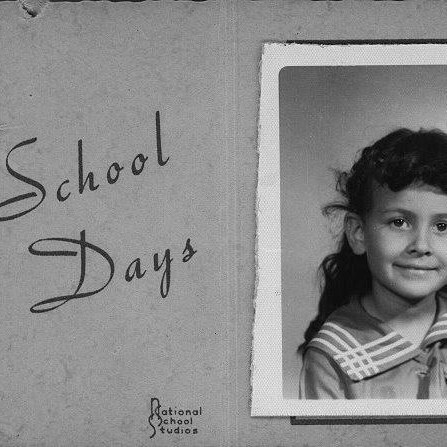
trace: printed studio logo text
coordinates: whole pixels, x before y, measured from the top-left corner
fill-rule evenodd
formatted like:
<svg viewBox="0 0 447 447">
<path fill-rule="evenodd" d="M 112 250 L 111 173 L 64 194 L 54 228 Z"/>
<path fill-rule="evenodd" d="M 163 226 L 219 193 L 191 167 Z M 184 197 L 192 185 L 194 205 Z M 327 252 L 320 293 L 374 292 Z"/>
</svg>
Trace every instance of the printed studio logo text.
<svg viewBox="0 0 447 447">
<path fill-rule="evenodd" d="M 152 430 L 151 439 L 158 434 L 166 436 L 173 435 L 194 435 L 198 434 L 198 429 L 196 426 L 196 420 L 202 416 L 202 407 L 194 408 L 185 408 L 178 406 L 165 406 L 160 403 L 159 399 L 155 397 L 156 398 L 151 398 L 151 412 L 148 420 Z"/>
</svg>

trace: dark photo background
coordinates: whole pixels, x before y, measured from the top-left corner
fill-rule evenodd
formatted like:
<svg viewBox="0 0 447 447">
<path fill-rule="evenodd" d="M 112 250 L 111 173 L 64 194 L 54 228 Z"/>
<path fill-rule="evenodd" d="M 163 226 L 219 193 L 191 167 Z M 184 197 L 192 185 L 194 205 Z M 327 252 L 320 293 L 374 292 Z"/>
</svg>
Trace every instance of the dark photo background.
<svg viewBox="0 0 447 447">
<path fill-rule="evenodd" d="M 321 214 L 321 206 L 336 198 L 334 177 L 329 168 L 350 168 L 357 151 L 398 127 L 447 129 L 447 66 L 325 66 L 321 67 L 286 67 L 280 72 L 279 85 L 280 159 L 281 179 L 282 319 L 283 337 L 283 394 L 286 399 L 297 399 L 300 362 L 296 349 L 302 341 L 304 332 L 317 310 L 318 297 L 317 267 L 326 254 L 334 250 L 337 224 L 328 222 Z"/>
</svg>

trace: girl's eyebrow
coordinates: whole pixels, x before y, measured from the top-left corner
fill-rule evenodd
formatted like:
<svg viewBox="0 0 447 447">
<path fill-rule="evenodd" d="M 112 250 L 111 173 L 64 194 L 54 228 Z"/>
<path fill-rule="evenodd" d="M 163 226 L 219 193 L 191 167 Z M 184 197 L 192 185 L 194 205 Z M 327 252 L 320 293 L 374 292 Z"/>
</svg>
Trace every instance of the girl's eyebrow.
<svg viewBox="0 0 447 447">
<path fill-rule="evenodd" d="M 404 208 L 398 208 L 400 207 L 393 208 L 395 207 L 392 207 L 388 208 L 379 208 L 378 212 L 382 214 L 393 213 L 398 213 L 410 215 L 416 215 L 413 212 Z"/>
<path fill-rule="evenodd" d="M 396 208 L 388 208 L 380 209 L 379 207 L 379 213 L 384 214 L 394 213 L 398 213 L 412 217 L 416 216 L 416 213 L 404 208 L 400 208 L 398 207 Z M 442 218 L 447 219 L 447 211 L 443 213 L 436 213 L 431 216 L 434 218 Z"/>
</svg>

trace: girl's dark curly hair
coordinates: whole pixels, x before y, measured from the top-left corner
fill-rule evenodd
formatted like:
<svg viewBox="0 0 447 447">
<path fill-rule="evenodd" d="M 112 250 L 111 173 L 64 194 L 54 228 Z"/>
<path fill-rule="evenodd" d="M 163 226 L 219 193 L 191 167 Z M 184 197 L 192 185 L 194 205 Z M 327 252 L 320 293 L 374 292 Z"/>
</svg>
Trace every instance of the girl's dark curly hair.
<svg viewBox="0 0 447 447">
<path fill-rule="evenodd" d="M 447 194 L 447 135 L 439 130 L 425 130 L 413 131 L 405 128 L 401 128 L 385 136 L 372 145 L 363 149 L 350 171 L 336 171 L 336 189 L 342 197 L 342 201 L 331 203 L 323 207 L 323 214 L 327 216 L 338 211 L 355 213 L 363 218 L 372 207 L 372 189 L 375 183 L 382 186 L 386 186 L 394 192 L 400 191 L 411 185 L 425 184 L 436 187 Z M 305 333 L 305 340 L 299 349 L 302 350 L 316 334 L 329 315 L 342 305 L 347 304 L 352 297 L 360 297 L 369 292 L 371 287 L 371 276 L 367 261 L 366 254 L 355 256 L 344 232 L 339 243 L 338 251 L 325 257 L 319 268 L 321 279 L 321 295 L 318 308 L 318 314 L 310 324 Z"/>
</svg>

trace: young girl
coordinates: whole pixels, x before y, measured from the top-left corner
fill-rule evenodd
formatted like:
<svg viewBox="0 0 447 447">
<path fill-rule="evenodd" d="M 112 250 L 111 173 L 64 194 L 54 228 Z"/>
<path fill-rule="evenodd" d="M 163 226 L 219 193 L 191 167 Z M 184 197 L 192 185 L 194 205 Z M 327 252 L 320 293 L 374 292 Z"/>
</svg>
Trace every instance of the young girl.
<svg viewBox="0 0 447 447">
<path fill-rule="evenodd" d="M 312 321 L 305 334 L 305 341 L 300 349 L 304 356 L 300 380 L 300 398 L 305 399 L 360 399 L 447 398 L 447 295 L 442 292 L 447 283 L 447 135 L 439 131 L 413 131 L 400 128 L 363 150 L 360 157 L 349 172 L 339 172 L 337 186 L 345 201 L 328 205 L 324 210 L 326 214 L 336 210 L 345 211 L 344 232 L 337 252 L 326 257 L 320 267 L 324 280 L 317 318 Z"/>
</svg>

